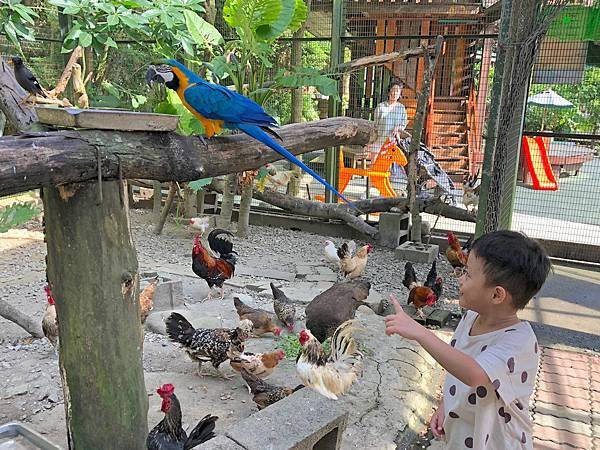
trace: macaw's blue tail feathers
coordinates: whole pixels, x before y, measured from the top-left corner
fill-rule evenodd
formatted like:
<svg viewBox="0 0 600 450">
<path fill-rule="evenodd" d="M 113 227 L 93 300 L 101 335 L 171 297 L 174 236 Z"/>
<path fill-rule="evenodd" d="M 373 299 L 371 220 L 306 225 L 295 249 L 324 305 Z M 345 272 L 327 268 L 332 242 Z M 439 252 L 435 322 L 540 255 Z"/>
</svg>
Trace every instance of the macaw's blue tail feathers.
<svg viewBox="0 0 600 450">
<path fill-rule="evenodd" d="M 326 181 L 285 148 L 274 140 L 262 129 L 258 126 L 238 123 L 235 127 L 266 145 L 294 164 L 302 169 L 322 184 L 329 190 L 334 193 L 353 208 L 360 212 L 354 205 Z"/>
</svg>

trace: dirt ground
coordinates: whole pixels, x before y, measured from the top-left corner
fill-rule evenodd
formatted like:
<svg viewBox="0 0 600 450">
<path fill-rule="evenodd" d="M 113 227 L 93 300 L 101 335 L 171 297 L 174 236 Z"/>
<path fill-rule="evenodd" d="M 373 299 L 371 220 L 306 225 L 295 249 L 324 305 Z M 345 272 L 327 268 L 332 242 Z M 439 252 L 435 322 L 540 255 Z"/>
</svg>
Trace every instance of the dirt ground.
<svg viewBox="0 0 600 450">
<path fill-rule="evenodd" d="M 25 422 L 57 444 L 66 447 L 63 398 L 58 371 L 58 360 L 46 339 L 32 340 L 22 328 L 0 317 L 0 380 L 3 386 L 0 396 L 0 424 L 15 420 Z M 198 418 L 209 412 L 219 414 L 221 427 L 252 414 L 256 408 L 239 377 L 224 387 L 222 380 L 205 377 L 199 380 L 193 373 L 195 366 L 176 345 L 171 343 L 163 335 L 146 332 L 144 348 L 144 365 L 149 402 L 149 426 L 160 421 L 159 401 L 153 391 L 159 383 L 174 382 L 182 400 L 184 420 Z M 39 221 L 33 221 L 0 236 L 0 269 L 2 285 L 0 298 L 11 303 L 25 313 L 41 320 L 46 302 L 42 288 L 45 283 L 45 247 Z M 297 231 L 252 226 L 249 239 L 234 241 L 240 256 L 240 265 L 258 269 L 294 272 L 299 261 L 321 261 L 323 237 Z M 193 230 L 169 221 L 162 235 L 156 237 L 152 232 L 152 216 L 149 211 L 131 210 L 132 229 L 141 271 L 153 271 L 168 267 L 179 267 L 188 269 L 193 239 Z M 403 299 L 406 295 L 401 284 L 405 262 L 394 259 L 392 250 L 376 248 L 370 257 L 366 275 L 372 284 L 372 291 L 386 297 L 393 290 Z M 456 279 L 449 275 L 451 269 L 448 263 L 440 259 L 437 268 L 446 278 L 444 297 L 440 306 L 458 312 Z M 294 361 L 286 360 L 281 364 L 284 370 L 275 372 L 269 380 L 275 383 L 295 386 L 299 380 L 294 377 Z M 184 286 L 184 301 L 189 304 L 200 302 L 199 294 L 205 290 L 202 280 L 189 278 Z M 258 339 L 250 351 L 260 351 L 274 347 L 273 339 Z M 256 281 L 263 282 L 270 280 L 255 275 L 235 276 L 246 282 Z M 231 303 L 231 294 L 246 291 L 229 286 L 225 300 Z M 418 275 L 424 279 L 428 267 L 416 266 Z M 232 370 L 224 363 L 225 371 Z"/>
</svg>

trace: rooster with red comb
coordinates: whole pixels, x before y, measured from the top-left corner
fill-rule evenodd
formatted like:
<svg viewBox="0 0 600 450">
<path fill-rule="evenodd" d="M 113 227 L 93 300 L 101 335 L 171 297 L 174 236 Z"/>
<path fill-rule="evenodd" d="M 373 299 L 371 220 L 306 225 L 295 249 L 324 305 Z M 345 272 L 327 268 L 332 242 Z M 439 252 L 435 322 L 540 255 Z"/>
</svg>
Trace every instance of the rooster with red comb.
<svg viewBox="0 0 600 450">
<path fill-rule="evenodd" d="M 161 410 L 165 415 L 163 419 L 151 430 L 147 438 L 146 444 L 148 450 L 185 450 L 192 449 L 205 442 L 215 437 L 215 423 L 218 417 L 209 414 L 199 421 L 188 436 L 182 427 L 182 416 L 180 404 L 178 399 L 174 393 L 175 387 L 171 384 L 165 384 L 157 389 L 157 393 L 162 399 Z"/>
</svg>

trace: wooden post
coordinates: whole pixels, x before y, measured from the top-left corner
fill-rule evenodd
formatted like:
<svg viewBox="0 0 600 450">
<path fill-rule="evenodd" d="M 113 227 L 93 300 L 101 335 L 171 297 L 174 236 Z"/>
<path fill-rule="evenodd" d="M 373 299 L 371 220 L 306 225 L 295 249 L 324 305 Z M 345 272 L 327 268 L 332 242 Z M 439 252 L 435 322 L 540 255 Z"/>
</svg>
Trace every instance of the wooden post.
<svg viewBox="0 0 600 450">
<path fill-rule="evenodd" d="M 148 403 L 143 374 L 142 355 L 143 334 L 139 319 L 138 293 L 139 289 L 138 263 L 131 233 L 128 215 L 128 200 L 124 183 L 116 180 L 101 183 L 102 199 L 99 203 L 99 184 L 92 182 L 65 185 L 59 188 L 45 187 L 43 193 L 48 253 L 48 277 L 56 300 L 60 338 L 60 370 L 64 393 L 68 443 L 70 449 L 144 449 L 147 432 L 147 415 Z"/>
</svg>

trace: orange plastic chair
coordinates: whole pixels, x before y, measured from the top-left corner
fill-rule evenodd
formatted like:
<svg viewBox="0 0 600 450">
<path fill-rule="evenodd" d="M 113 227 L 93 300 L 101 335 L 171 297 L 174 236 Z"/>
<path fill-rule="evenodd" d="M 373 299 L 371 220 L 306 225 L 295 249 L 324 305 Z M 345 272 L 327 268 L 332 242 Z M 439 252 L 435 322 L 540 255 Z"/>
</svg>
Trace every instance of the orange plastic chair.
<svg viewBox="0 0 600 450">
<path fill-rule="evenodd" d="M 390 182 L 390 169 L 393 163 L 395 163 L 401 166 L 406 166 L 408 162 L 406 157 L 402 150 L 392 141 L 388 138 L 384 143 L 372 164 L 370 168 L 365 169 L 359 168 L 351 168 L 345 167 L 343 151 L 339 151 L 339 170 L 338 189 L 340 193 L 343 193 L 353 176 L 364 176 L 368 177 L 372 186 L 376 187 L 382 196 L 387 197 L 393 197 L 397 196 Z"/>
</svg>

